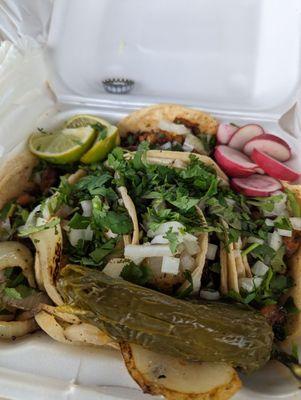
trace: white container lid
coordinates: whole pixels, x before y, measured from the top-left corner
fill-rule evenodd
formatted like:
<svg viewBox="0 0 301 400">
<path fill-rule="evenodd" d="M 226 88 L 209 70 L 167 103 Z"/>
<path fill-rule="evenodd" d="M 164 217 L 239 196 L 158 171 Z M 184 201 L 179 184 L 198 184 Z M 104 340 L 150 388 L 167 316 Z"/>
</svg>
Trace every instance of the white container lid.
<svg viewBox="0 0 301 400">
<path fill-rule="evenodd" d="M 264 115 L 279 115 L 288 109 L 296 95 L 300 82 L 300 14 L 301 4 L 299 0 L 197 0 L 114 0 L 61 0 L 54 3 L 48 44 L 54 75 L 55 88 L 61 98 L 67 101 L 79 100 L 88 103 L 109 102 L 120 102 L 136 105 L 169 101 L 192 105 L 225 113 L 254 113 Z M 102 78 L 123 77 L 134 79 L 137 84 L 130 95 L 108 95 L 101 85 Z"/>
</svg>

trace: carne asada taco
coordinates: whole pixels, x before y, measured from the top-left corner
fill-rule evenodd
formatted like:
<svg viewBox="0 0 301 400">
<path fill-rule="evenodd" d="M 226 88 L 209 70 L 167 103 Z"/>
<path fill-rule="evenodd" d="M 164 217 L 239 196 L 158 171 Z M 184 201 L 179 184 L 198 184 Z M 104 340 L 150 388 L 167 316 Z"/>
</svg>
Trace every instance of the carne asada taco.
<svg viewBox="0 0 301 400">
<path fill-rule="evenodd" d="M 214 146 L 218 124 L 216 120 L 210 115 L 198 110 L 189 109 L 178 105 L 168 104 L 159 104 L 136 111 L 126 117 L 117 125 L 121 136 L 121 146 L 135 151 L 142 141 L 146 141 L 150 143 L 150 148 L 155 149 L 172 150 L 193 152 L 201 154 L 209 154 Z"/>
</svg>

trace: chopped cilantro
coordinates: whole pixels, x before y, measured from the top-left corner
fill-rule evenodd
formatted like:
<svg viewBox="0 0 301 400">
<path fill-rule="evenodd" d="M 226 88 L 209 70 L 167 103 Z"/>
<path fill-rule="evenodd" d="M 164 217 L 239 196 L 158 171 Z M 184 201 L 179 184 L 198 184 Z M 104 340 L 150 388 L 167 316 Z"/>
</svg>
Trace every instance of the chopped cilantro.
<svg viewBox="0 0 301 400">
<path fill-rule="evenodd" d="M 284 245 L 283 244 L 280 248 L 274 255 L 271 259 L 271 260 L 270 264 L 273 270 L 274 271 L 280 273 L 285 273 L 286 269 L 286 265 L 284 261 L 284 258 L 286 250 Z"/>
<path fill-rule="evenodd" d="M 75 213 L 70 221 L 69 220 L 68 226 L 73 229 L 86 229 L 90 223 L 90 218 L 86 217 L 83 216 L 78 213 Z"/>
<path fill-rule="evenodd" d="M 246 199 L 247 204 L 255 206 L 260 210 L 268 212 L 272 212 L 275 208 L 275 204 L 282 200 L 283 198 L 283 194 L 278 194 L 280 195 L 274 195 L 269 197 L 263 198 L 265 197 L 255 197 L 250 199 Z"/>
<path fill-rule="evenodd" d="M 153 275 L 151 269 L 148 267 L 144 265 L 139 266 L 132 262 L 128 262 L 123 268 L 120 275 L 122 278 L 130 282 L 143 286 L 148 283 L 151 279 Z"/>
<path fill-rule="evenodd" d="M 189 270 L 185 270 L 184 273 L 185 280 L 189 282 L 189 286 L 185 289 L 181 291 L 178 292 L 176 297 L 180 299 L 186 298 L 187 297 L 192 293 L 193 289 L 193 281 L 191 273 Z"/>
<path fill-rule="evenodd" d="M 99 263 L 108 255 L 113 251 L 116 245 L 116 239 L 109 239 L 108 241 L 101 245 L 95 248 L 89 255 L 93 260 L 95 263 Z"/>
<path fill-rule="evenodd" d="M 216 139 L 215 135 L 212 135 L 199 133 L 197 136 L 201 141 L 203 145 L 204 149 L 208 155 L 212 153 L 216 145 Z"/>
<path fill-rule="evenodd" d="M 112 180 L 112 176 L 107 172 L 106 172 L 101 175 L 89 175 L 82 178 L 75 186 L 75 190 L 84 190 L 88 191 L 91 196 L 100 195 L 105 196 L 107 192 L 107 189 L 106 184 L 110 182 Z"/>
<path fill-rule="evenodd" d="M 4 288 L 4 294 L 9 297 L 13 299 L 17 299 L 18 300 L 22 299 L 22 296 L 21 295 L 16 288 L 11 288 L 8 287 Z"/>
<path fill-rule="evenodd" d="M 241 255 L 244 256 L 248 254 L 258 247 L 259 246 L 261 245 L 258 243 L 253 243 L 241 252 Z"/>
<path fill-rule="evenodd" d="M 118 213 L 114 211 L 108 211 L 108 213 L 107 214 L 103 220 L 103 225 L 112 231 L 113 233 L 118 234 L 126 234 L 131 233 L 132 229 L 133 229 L 132 224 L 132 222 L 129 216 L 126 212 Z"/>
<path fill-rule="evenodd" d="M 291 278 L 287 276 L 281 275 L 275 275 L 272 279 L 270 284 L 270 288 L 276 292 L 284 293 L 288 288 L 292 287 L 293 283 Z"/>
<path fill-rule="evenodd" d="M 290 222 L 289 218 L 281 216 L 282 217 L 278 216 L 274 221 L 274 226 L 277 228 L 287 230 L 292 230 L 292 226 Z"/>
<path fill-rule="evenodd" d="M 164 237 L 165 238 L 169 241 L 169 246 L 172 253 L 173 254 L 175 254 L 176 253 L 179 242 L 179 234 L 174 232 L 172 232 L 172 228 L 169 228 L 169 229 L 166 233 Z"/>
</svg>

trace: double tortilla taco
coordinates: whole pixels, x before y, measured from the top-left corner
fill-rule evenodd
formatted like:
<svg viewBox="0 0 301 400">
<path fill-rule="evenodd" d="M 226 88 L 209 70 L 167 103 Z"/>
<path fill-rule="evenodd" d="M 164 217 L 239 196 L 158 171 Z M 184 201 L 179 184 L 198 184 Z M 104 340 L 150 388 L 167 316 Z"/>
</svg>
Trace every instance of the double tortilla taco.
<svg viewBox="0 0 301 400">
<path fill-rule="evenodd" d="M 299 234 L 292 224 L 300 215 L 298 188 L 294 186 L 266 198 L 247 198 L 231 189 L 227 177 L 210 157 L 196 153 L 149 150 L 143 144 L 134 152 L 118 147 L 108 154 L 107 160 L 89 165 L 79 162 L 60 164 L 39 160 L 30 154 L 14 159 L 18 169 L 4 169 L 6 191 L 1 217 L 1 239 L 25 247 L 32 255 L 27 257 L 30 267 L 19 262 L 23 281 L 37 297 L 46 294 L 47 298 L 39 298 L 29 311 L 30 319 L 34 315 L 39 326 L 54 339 L 65 343 L 120 347 L 128 370 L 144 391 L 154 394 L 162 394 L 169 399 L 228 399 L 241 387 L 236 370 L 251 372 L 262 367 L 269 359 L 277 356 L 272 348 L 274 340 L 283 341 L 286 335 L 297 335 L 300 331 L 300 319 L 296 311 L 300 303 L 299 261 L 300 257 Z M 29 295 L 20 286 L 5 276 L 1 298 L 16 296 L 24 303 Z M 277 229 L 292 231 L 291 237 L 283 237 L 276 247 L 275 240 Z M 22 181 L 16 191 L 18 175 Z M 12 317 L 18 320 L 19 308 Z M 6 264 L 3 269 L 9 270 L 11 265 Z M 150 360 L 156 368 L 149 368 Z"/>
</svg>

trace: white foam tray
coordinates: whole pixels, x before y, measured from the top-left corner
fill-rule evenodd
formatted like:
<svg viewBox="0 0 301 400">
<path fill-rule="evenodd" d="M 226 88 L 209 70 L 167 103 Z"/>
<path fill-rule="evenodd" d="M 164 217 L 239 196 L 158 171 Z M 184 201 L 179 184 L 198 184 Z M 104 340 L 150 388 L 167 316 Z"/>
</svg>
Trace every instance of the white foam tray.
<svg viewBox="0 0 301 400">
<path fill-rule="evenodd" d="M 200 108 L 211 112 L 219 119 L 240 124 L 253 121 L 261 123 L 268 131 L 274 132 L 289 142 L 295 152 L 291 164 L 301 168 L 300 117 L 298 101 L 300 82 L 300 0 L 151 0 L 21 0 L 1 0 L 0 5 L 0 36 L 10 40 L 15 45 L 5 44 L 8 51 L 0 50 L 0 154 L 5 154 L 21 143 L 34 128 L 55 126 L 72 114 L 85 112 L 100 115 L 114 122 L 133 110 L 152 103 L 171 101 Z M 66 346 L 56 343 L 41 333 L 13 342 L 0 342 L 0 398 L 21 400 L 63 400 L 125 399 L 138 400 L 151 397 L 143 394 L 128 374 L 119 353 L 113 350 Z M 261 371 L 249 377 L 243 377 L 244 388 L 233 398 L 237 400 L 274 399 L 296 400 L 301 398 L 297 383 L 285 369 L 276 363 L 270 363 Z M 136 84 L 132 94 L 124 96 L 106 94 L 101 86 L 101 79 L 114 76 L 122 76 L 135 79 Z M 45 85 L 46 79 L 57 96 L 56 102 Z M 32 39 L 42 44 L 40 49 Z"/>
</svg>

